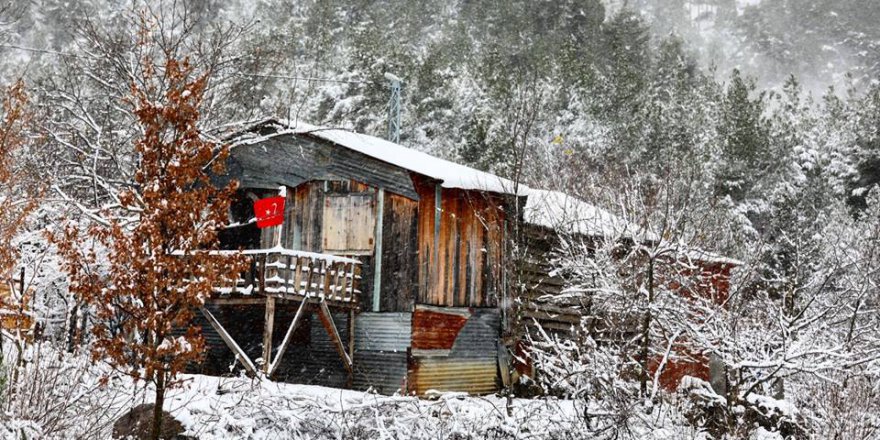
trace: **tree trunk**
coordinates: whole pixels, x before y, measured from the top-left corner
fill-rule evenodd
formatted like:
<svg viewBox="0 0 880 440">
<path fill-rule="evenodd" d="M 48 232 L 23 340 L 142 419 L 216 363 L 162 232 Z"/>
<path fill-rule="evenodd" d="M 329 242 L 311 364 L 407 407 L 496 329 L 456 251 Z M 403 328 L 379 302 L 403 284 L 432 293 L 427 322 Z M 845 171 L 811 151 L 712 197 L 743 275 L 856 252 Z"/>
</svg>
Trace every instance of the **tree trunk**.
<svg viewBox="0 0 880 440">
<path fill-rule="evenodd" d="M 651 314 L 651 306 L 654 298 L 654 261 L 651 257 L 648 262 L 647 279 L 648 299 L 642 327 L 641 365 L 640 386 L 640 391 L 642 396 L 647 396 L 647 390 L 648 372 L 650 336 Z"/>
<path fill-rule="evenodd" d="M 158 371 L 156 378 L 155 401 L 153 412 L 152 430 L 151 439 L 154 440 L 159 440 L 161 435 L 162 422 L 164 402 L 165 392 L 165 371 Z"/>
<path fill-rule="evenodd" d="M 74 299 L 74 305 L 72 309 L 68 320 L 67 337 L 67 353 L 73 353 L 77 344 L 77 335 L 78 323 L 77 316 L 79 312 L 80 305 L 78 300 Z"/>
</svg>

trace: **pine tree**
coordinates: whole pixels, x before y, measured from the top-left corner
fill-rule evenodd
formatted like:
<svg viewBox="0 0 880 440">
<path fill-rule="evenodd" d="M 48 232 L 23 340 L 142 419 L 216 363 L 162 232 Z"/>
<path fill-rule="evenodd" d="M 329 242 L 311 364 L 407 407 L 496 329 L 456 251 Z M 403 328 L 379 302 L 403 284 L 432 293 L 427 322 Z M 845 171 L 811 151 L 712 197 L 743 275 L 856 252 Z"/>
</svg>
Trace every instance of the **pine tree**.
<svg viewBox="0 0 880 440">
<path fill-rule="evenodd" d="M 760 179 L 763 169 L 769 165 L 765 160 L 769 157 L 768 127 L 764 116 L 763 93 L 757 93 L 755 81 L 744 79 L 738 70 L 734 70 L 723 101 L 721 119 L 718 127 L 721 145 L 722 161 L 720 175 L 716 176 L 716 196 L 729 196 L 736 202 L 742 201 L 749 196 L 756 177 Z"/>
</svg>

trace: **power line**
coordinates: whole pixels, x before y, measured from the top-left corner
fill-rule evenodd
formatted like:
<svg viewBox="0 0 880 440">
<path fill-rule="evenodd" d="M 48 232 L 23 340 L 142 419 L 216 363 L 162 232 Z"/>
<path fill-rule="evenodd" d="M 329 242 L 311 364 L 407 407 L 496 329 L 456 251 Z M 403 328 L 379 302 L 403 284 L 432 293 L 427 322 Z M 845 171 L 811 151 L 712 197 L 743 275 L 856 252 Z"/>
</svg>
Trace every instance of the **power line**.
<svg viewBox="0 0 880 440">
<path fill-rule="evenodd" d="M 352 84 L 374 84 L 379 82 L 377 81 L 355 80 L 342 80 L 329 78 L 311 77 L 303 77 L 283 75 L 271 74 L 241 73 L 237 73 L 237 76 L 256 77 L 282 79 L 319 82 L 343 83 Z M 46 49 L 28 47 L 9 44 L 0 44 L 0 48 L 15 49 L 30 52 L 56 55 L 65 57 L 80 58 L 93 58 L 91 57 Z"/>
<path fill-rule="evenodd" d="M 256 77 L 268 78 L 285 79 L 303 81 L 325 82 L 342 83 L 357 84 L 378 83 L 377 81 L 355 80 L 343 80 L 327 78 L 311 77 L 302 77 L 282 75 L 268 74 L 238 73 L 239 76 Z"/>
<path fill-rule="evenodd" d="M 56 51 L 48 49 L 34 48 L 16 45 L 8 44 L 0 44 L 0 48 L 15 49 L 29 52 L 38 53 L 50 54 L 67 57 L 78 58 L 92 58 L 86 56 Z"/>
</svg>

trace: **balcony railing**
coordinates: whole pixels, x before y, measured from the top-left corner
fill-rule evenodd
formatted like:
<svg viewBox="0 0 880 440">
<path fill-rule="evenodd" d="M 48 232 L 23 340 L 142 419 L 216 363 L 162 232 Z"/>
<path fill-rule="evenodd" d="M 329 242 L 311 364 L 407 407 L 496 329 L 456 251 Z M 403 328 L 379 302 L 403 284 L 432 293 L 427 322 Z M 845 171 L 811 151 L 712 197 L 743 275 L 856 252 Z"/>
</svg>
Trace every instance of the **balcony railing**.
<svg viewBox="0 0 880 440">
<path fill-rule="evenodd" d="M 290 250 L 279 247 L 268 249 L 246 250 L 240 252 L 249 258 L 249 268 L 238 278 L 234 286 L 218 286 L 215 290 L 221 296 L 273 295 L 280 296 L 294 296 L 307 299 L 312 298 L 335 302 L 356 303 L 359 293 L 358 286 L 360 278 L 360 262 L 354 259 L 325 254 Z M 233 253 L 237 251 L 217 251 L 224 253 Z"/>
</svg>

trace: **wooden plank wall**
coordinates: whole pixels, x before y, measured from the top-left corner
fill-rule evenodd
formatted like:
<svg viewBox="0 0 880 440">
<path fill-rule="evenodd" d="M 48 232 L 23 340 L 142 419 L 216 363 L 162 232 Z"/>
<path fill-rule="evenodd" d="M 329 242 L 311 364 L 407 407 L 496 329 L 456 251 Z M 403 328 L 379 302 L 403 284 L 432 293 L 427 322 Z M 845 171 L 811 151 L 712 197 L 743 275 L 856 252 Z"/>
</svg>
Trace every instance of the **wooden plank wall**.
<svg viewBox="0 0 880 440">
<path fill-rule="evenodd" d="M 389 312 L 412 311 L 418 288 L 418 248 L 417 244 L 419 203 L 402 195 L 386 192 L 383 213 L 382 284 L 380 294 L 380 311 Z M 325 216 L 325 197 L 329 195 L 362 194 L 375 194 L 378 190 L 364 183 L 352 180 L 333 181 L 311 181 L 289 190 L 286 205 L 282 243 L 286 248 L 312 252 L 342 254 L 324 249 L 323 237 Z M 359 302 L 362 310 L 372 310 L 372 301 L 375 255 L 360 252 L 355 255 L 344 254 L 362 261 Z M 360 224 L 357 230 L 362 231 L 364 240 L 374 240 L 374 235 L 377 207 L 373 203 L 374 212 L 368 223 Z M 262 245 L 270 245 L 270 232 L 267 228 L 263 233 Z"/>
<path fill-rule="evenodd" d="M 322 226 L 324 194 L 324 184 L 320 181 L 311 181 L 303 184 L 292 190 L 288 190 L 289 197 L 287 203 L 291 213 L 285 219 L 283 244 L 289 249 L 313 252 L 322 252 Z"/>
<path fill-rule="evenodd" d="M 382 270 L 380 300 L 380 311 L 385 312 L 412 311 L 418 292 L 418 270 L 419 266 L 418 231 L 418 222 L 419 202 L 402 196 L 386 192 L 383 214 L 383 225 Z"/>
<path fill-rule="evenodd" d="M 435 182 L 413 175 L 420 198 L 419 202 L 397 194 L 386 192 L 383 211 L 382 281 L 379 310 L 388 312 L 411 311 L 416 303 L 442 306 L 483 307 L 497 307 L 501 290 L 504 241 L 504 202 L 500 197 L 475 191 L 444 188 L 440 191 L 439 229 L 435 223 L 436 215 Z M 288 191 L 288 215 L 281 242 L 288 248 L 316 252 L 325 252 L 323 244 L 324 198 L 329 194 L 375 193 L 377 189 L 356 181 L 311 181 Z M 362 261 L 361 309 L 371 311 L 375 255 L 353 255 Z"/>
<path fill-rule="evenodd" d="M 497 307 L 501 285 L 504 239 L 504 214 L 500 198 L 479 192 L 445 188 L 441 189 L 439 237 L 435 235 L 436 202 L 434 182 L 414 178 L 420 197 L 418 229 L 419 243 L 419 303 L 444 306 Z"/>
</svg>

